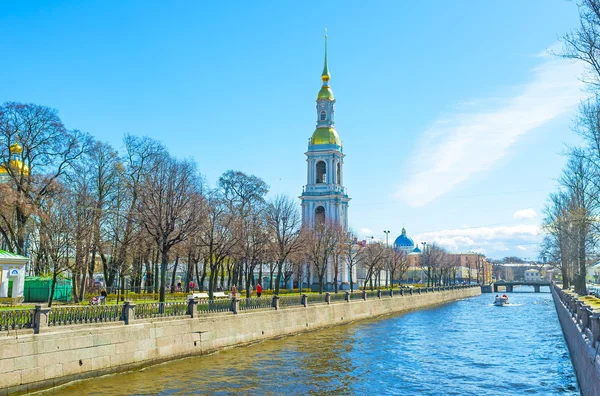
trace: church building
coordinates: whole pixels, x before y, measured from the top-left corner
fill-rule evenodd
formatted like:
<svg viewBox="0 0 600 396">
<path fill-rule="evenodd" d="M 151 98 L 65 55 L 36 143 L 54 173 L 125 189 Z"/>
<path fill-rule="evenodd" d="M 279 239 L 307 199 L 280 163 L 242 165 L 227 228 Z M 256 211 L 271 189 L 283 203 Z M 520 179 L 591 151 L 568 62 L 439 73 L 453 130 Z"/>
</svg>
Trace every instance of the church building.
<svg viewBox="0 0 600 396">
<path fill-rule="evenodd" d="M 348 204 L 350 200 L 343 183 L 344 177 L 343 165 L 345 156 L 343 152 L 342 142 L 335 128 L 334 118 L 335 106 L 336 101 L 329 84 L 330 78 L 327 56 L 327 36 L 325 36 L 325 53 L 324 66 L 321 78 L 322 85 L 317 97 L 316 104 L 317 116 L 316 129 L 308 141 L 308 148 L 305 154 L 307 163 L 307 180 L 300 197 L 301 203 L 303 224 L 311 228 L 320 223 L 329 222 L 340 226 L 346 232 L 348 228 Z M 339 289 L 345 290 L 349 289 L 350 276 L 346 265 L 341 265 L 338 274 Z M 335 277 L 333 266 L 330 262 L 325 275 L 324 284 L 325 290 L 332 290 Z M 318 280 L 311 271 L 311 279 L 307 281 L 313 288 L 317 287 Z M 356 277 L 354 273 L 352 278 L 356 283 Z"/>
<path fill-rule="evenodd" d="M 343 153 L 342 142 L 335 128 L 334 115 L 336 101 L 329 85 L 330 77 L 327 59 L 327 35 L 325 41 L 325 60 L 322 75 L 322 86 L 318 94 L 316 102 L 317 118 L 316 128 L 308 142 L 308 149 L 305 154 L 307 158 L 307 180 L 300 197 L 302 204 L 302 215 L 303 223 L 312 227 L 318 222 L 331 222 L 341 225 L 345 231 L 348 227 L 348 204 L 350 200 L 343 185 L 343 161 L 345 156 Z"/>
</svg>

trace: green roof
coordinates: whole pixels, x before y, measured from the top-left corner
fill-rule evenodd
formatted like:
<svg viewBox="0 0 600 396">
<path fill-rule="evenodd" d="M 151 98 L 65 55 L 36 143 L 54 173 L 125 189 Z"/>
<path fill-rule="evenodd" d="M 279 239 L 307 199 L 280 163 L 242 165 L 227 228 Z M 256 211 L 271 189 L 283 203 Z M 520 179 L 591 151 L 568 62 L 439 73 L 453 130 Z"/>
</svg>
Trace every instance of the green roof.
<svg viewBox="0 0 600 396">
<path fill-rule="evenodd" d="M 0 249 L 0 259 L 14 259 L 29 260 L 29 258 L 24 256 L 19 255 L 14 253 L 8 252 Z"/>
</svg>

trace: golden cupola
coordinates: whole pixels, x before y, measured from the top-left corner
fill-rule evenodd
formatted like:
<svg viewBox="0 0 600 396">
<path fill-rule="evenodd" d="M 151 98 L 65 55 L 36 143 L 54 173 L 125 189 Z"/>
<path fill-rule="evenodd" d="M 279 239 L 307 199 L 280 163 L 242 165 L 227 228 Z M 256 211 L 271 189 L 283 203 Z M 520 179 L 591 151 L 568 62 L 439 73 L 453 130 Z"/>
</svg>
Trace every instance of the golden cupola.
<svg viewBox="0 0 600 396">
<path fill-rule="evenodd" d="M 9 147 L 9 159 L 8 163 L 0 165 L 0 175 L 4 175 L 8 174 L 10 168 L 17 174 L 25 175 L 29 175 L 29 170 L 28 166 L 23 163 L 21 159 L 21 155 L 23 151 L 23 147 L 19 144 L 18 139 Z"/>
<path fill-rule="evenodd" d="M 325 52 L 323 72 L 321 76 L 322 82 L 322 86 L 318 94 L 317 101 L 317 127 L 312 136 L 311 141 L 311 145 L 322 145 L 331 144 L 341 146 L 342 142 L 334 127 L 334 113 L 335 99 L 332 91 L 329 85 L 330 75 L 328 67 L 327 48 L 327 34 L 325 37 Z"/>
</svg>

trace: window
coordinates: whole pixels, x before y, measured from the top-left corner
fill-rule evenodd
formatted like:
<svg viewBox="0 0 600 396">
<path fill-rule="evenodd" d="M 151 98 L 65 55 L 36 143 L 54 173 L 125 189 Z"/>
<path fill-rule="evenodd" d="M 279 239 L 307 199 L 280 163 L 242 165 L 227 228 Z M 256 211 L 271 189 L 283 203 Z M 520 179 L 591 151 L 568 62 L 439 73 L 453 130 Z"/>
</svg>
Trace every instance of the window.
<svg viewBox="0 0 600 396">
<path fill-rule="evenodd" d="M 326 183 L 326 165 L 324 161 L 318 161 L 316 165 L 316 182 L 317 184 L 322 183 Z"/>
<path fill-rule="evenodd" d="M 340 185 L 342 184 L 341 179 L 341 165 L 339 161 L 337 164 L 337 180 L 336 180 L 338 185 Z"/>
<path fill-rule="evenodd" d="M 325 121 L 326 119 L 326 113 L 325 111 L 321 111 L 320 114 L 320 119 L 321 121 Z"/>
<path fill-rule="evenodd" d="M 316 208 L 315 213 L 315 225 L 323 225 L 325 222 L 325 210 L 323 206 L 320 206 Z"/>
</svg>

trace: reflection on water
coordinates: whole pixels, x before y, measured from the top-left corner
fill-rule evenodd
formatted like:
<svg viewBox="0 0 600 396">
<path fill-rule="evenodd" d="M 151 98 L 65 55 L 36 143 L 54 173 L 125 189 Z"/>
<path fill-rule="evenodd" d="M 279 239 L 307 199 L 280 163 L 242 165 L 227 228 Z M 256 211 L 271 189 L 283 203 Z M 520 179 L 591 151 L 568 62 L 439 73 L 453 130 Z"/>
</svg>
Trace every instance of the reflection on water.
<svg viewBox="0 0 600 396">
<path fill-rule="evenodd" d="M 511 293 L 512 306 L 496 307 L 490 304 L 494 296 L 489 294 L 422 311 L 334 328 L 227 350 L 215 354 L 169 362 L 142 370 L 74 383 L 48 391 L 58 395 L 160 394 L 164 395 L 203 394 L 331 394 L 470 395 L 579 394 L 569 356 L 549 293 Z"/>
</svg>

